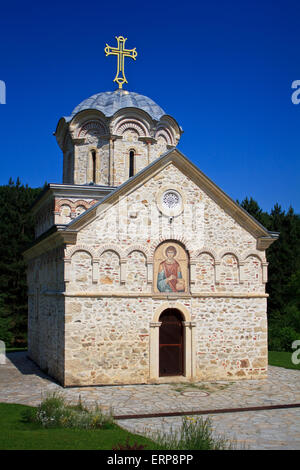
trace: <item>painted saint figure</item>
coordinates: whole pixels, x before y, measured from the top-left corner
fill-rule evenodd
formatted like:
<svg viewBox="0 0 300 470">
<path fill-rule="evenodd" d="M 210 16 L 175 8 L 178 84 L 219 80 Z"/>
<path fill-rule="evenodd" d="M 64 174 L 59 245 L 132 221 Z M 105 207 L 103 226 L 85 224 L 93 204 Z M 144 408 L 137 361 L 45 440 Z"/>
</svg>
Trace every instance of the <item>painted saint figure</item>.
<svg viewBox="0 0 300 470">
<path fill-rule="evenodd" d="M 178 252 L 174 246 L 168 246 L 165 252 L 167 259 L 160 263 L 158 275 L 157 280 L 157 287 L 160 292 L 185 292 L 185 283 L 182 274 L 181 269 L 179 264 L 174 258 Z"/>
</svg>

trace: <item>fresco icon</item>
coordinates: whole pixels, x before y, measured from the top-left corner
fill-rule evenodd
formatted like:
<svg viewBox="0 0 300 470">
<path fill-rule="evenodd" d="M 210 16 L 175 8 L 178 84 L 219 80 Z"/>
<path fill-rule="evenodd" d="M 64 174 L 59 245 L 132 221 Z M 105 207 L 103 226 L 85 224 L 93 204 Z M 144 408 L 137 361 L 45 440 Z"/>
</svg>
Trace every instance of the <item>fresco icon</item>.
<svg viewBox="0 0 300 470">
<path fill-rule="evenodd" d="M 156 251 L 154 261 L 154 291 L 162 293 L 186 293 L 188 286 L 188 258 L 184 249 L 177 243 L 166 242 L 159 246 Z"/>
</svg>

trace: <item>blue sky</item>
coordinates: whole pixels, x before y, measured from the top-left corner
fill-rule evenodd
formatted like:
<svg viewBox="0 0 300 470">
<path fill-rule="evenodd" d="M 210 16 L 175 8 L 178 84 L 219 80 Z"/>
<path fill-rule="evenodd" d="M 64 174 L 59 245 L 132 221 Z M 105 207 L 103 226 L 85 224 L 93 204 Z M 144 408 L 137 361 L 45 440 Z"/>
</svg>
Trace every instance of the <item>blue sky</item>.
<svg viewBox="0 0 300 470">
<path fill-rule="evenodd" d="M 185 130 L 178 148 L 231 197 L 240 200 L 247 196 L 255 198 L 263 209 L 268 210 L 277 202 L 286 210 L 291 204 L 300 213 L 299 182 L 300 105 L 294 105 L 291 100 L 293 80 L 300 80 L 300 1 L 242 1 L 224 0 L 200 2 L 152 1 L 105 2 L 88 0 L 84 2 L 54 1 L 48 3 L 11 1 L 1 5 L 0 28 L 0 79 L 6 82 L 7 97 L 5 105 L 0 105 L 0 151 L 1 161 L 0 184 L 6 184 L 10 176 L 34 187 L 41 186 L 45 182 L 62 182 L 62 155 L 53 135 L 59 118 L 70 114 L 74 107 L 87 97 L 102 91 L 113 91 L 117 86 L 113 83 L 116 67 L 116 58 L 112 56 L 106 58 L 104 52 L 105 44 L 116 45 L 115 36 L 122 35 L 128 38 L 126 48 L 136 47 L 138 54 L 136 62 L 128 59 L 126 65 L 127 89 L 149 96 L 177 120 Z"/>
</svg>

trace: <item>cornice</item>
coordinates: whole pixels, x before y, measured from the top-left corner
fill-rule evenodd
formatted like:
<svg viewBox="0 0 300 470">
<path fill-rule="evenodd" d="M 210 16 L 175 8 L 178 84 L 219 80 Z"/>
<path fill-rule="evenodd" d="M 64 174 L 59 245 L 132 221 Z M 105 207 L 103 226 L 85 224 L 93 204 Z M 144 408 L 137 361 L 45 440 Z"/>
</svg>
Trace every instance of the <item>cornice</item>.
<svg viewBox="0 0 300 470">
<path fill-rule="evenodd" d="M 261 251 L 266 250 L 272 243 L 278 239 L 279 235 L 279 234 L 272 233 L 271 236 L 261 237 L 257 239 L 257 249 Z"/>
<path fill-rule="evenodd" d="M 139 137 L 138 140 L 142 142 L 153 144 L 157 143 L 157 140 L 155 138 L 148 136 L 141 136 L 143 137 Z"/>
<path fill-rule="evenodd" d="M 23 258 L 27 261 L 40 255 L 48 251 L 58 247 L 65 244 L 75 244 L 77 237 L 77 231 L 67 231 L 59 229 L 55 226 L 55 232 L 50 234 L 45 237 L 41 236 L 41 239 L 37 239 L 35 243 L 28 249 L 23 253 Z"/>
<path fill-rule="evenodd" d="M 100 297 L 98 298 L 106 297 L 139 298 L 149 298 L 157 300 L 174 301 L 186 300 L 190 300 L 194 298 L 236 298 L 234 299 L 243 298 L 251 299 L 254 298 L 268 298 L 270 294 L 264 293 L 255 293 L 243 292 L 239 293 L 229 292 L 222 292 L 216 293 L 208 292 L 196 293 L 181 295 L 173 295 L 175 296 L 150 293 L 137 292 L 133 293 L 126 291 L 116 291 L 110 292 L 106 291 L 90 292 L 84 292 L 80 291 L 76 292 L 49 291 L 44 294 L 51 295 L 62 295 L 66 297 Z"/>
</svg>

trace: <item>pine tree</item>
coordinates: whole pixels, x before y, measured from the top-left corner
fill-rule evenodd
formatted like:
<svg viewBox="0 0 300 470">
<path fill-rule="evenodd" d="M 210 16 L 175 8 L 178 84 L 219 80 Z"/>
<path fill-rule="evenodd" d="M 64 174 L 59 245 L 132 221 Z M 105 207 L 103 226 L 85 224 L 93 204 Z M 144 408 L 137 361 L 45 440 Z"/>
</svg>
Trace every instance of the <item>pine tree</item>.
<svg viewBox="0 0 300 470">
<path fill-rule="evenodd" d="M 26 340 L 27 324 L 27 300 L 26 267 L 22 254 L 24 251 L 34 239 L 34 226 L 32 217 L 29 211 L 31 204 L 40 192 L 40 188 L 34 189 L 22 185 L 18 177 L 15 183 L 10 177 L 8 185 L 0 186 L 0 339 L 5 338 L 5 341 L 15 345 L 20 344 L 25 344 Z"/>
<path fill-rule="evenodd" d="M 286 214 L 277 202 L 269 214 L 262 211 L 256 201 L 246 198 L 242 201 L 241 206 L 245 209 L 262 224 L 271 231 L 280 233 L 278 240 L 273 243 L 267 251 L 267 257 L 269 264 L 269 271 L 267 287 L 267 291 L 270 295 L 268 301 L 269 344 L 271 349 L 278 350 L 290 350 L 293 339 L 300 339 L 300 294 L 299 290 L 300 282 L 300 216 L 296 214 L 291 206 Z"/>
</svg>

